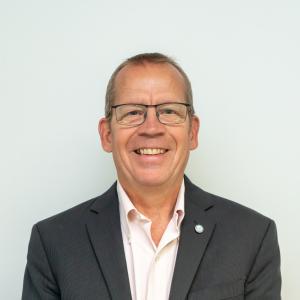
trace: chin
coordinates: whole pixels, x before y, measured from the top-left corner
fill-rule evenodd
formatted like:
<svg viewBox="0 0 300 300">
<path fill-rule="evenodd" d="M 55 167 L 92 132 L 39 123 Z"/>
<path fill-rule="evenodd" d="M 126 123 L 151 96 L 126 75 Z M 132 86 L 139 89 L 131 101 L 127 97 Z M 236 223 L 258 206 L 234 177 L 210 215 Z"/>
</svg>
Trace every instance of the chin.
<svg viewBox="0 0 300 300">
<path fill-rule="evenodd" d="M 136 177 L 135 181 L 139 184 L 145 186 L 153 187 L 156 186 L 160 186 L 166 183 L 167 182 L 169 177 L 167 176 L 162 176 L 162 174 L 160 174 L 154 173 L 156 174 L 151 173 L 153 174 L 144 174 L 138 177 Z"/>
</svg>

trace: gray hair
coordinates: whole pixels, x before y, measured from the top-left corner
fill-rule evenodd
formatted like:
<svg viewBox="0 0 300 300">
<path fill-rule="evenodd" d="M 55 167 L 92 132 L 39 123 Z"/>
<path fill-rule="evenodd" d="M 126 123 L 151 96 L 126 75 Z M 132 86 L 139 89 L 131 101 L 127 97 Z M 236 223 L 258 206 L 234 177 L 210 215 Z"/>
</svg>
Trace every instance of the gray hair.
<svg viewBox="0 0 300 300">
<path fill-rule="evenodd" d="M 142 65 L 146 63 L 161 64 L 167 63 L 171 65 L 176 68 L 183 77 L 185 83 L 186 89 L 185 93 L 187 102 L 190 106 L 190 112 L 192 116 L 194 114 L 193 99 L 191 84 L 189 78 L 183 70 L 175 60 L 163 54 L 159 53 L 143 53 L 131 57 L 127 59 L 117 67 L 111 76 L 107 86 L 105 100 L 105 117 L 110 119 L 111 115 L 111 107 L 113 104 L 116 89 L 115 84 L 116 78 L 118 74 L 125 66 L 132 65 Z"/>
</svg>

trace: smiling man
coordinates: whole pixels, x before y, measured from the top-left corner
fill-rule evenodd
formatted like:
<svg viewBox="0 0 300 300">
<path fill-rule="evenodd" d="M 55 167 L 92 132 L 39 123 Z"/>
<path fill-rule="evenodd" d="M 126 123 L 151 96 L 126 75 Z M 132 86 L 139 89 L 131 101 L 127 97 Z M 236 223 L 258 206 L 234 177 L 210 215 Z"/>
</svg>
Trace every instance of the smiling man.
<svg viewBox="0 0 300 300">
<path fill-rule="evenodd" d="M 146 53 L 129 58 L 116 69 L 108 84 L 104 117 L 99 121 L 99 131 L 103 149 L 112 153 L 118 176 L 117 182 L 104 194 L 58 215 L 40 222 L 33 227 L 28 254 L 28 260 L 24 279 L 23 300 L 46 299 L 117 299 L 151 300 L 178 299 L 217 299 L 280 300 L 280 257 L 275 225 L 273 221 L 252 210 L 230 201 L 208 193 L 193 185 L 184 174 L 190 151 L 198 146 L 199 119 L 194 113 L 191 87 L 188 77 L 178 64 L 167 56 L 157 53 Z"/>
</svg>

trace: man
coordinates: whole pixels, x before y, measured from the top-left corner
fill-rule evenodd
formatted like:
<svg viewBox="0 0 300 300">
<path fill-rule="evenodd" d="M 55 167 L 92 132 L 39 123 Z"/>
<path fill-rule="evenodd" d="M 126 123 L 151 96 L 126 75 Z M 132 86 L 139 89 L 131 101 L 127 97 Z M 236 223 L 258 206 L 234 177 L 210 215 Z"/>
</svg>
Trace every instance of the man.
<svg viewBox="0 0 300 300">
<path fill-rule="evenodd" d="M 119 66 L 113 74 L 107 88 L 105 116 L 99 123 L 99 132 L 104 150 L 112 153 L 119 180 L 103 195 L 39 223 L 33 227 L 28 254 L 28 260 L 24 279 L 23 300 L 48 299 L 90 300 L 95 299 L 135 299 L 139 300 L 190 299 L 219 300 L 223 299 L 272 300 L 280 299 L 281 278 L 280 273 L 280 257 L 275 225 L 273 221 L 249 209 L 235 203 L 210 194 L 193 185 L 184 174 L 190 151 L 198 146 L 199 119 L 194 114 L 190 82 L 182 69 L 170 58 L 158 53 L 133 56 Z"/>
</svg>

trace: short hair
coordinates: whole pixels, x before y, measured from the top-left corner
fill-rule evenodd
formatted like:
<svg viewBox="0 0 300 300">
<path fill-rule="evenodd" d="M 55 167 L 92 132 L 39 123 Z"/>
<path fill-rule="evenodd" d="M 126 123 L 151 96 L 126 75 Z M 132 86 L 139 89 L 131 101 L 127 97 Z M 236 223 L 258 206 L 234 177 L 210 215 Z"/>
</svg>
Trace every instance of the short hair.
<svg viewBox="0 0 300 300">
<path fill-rule="evenodd" d="M 143 53 L 131 57 L 127 59 L 117 67 L 111 76 L 107 86 L 105 100 L 105 117 L 110 119 L 111 115 L 111 107 L 113 104 L 116 89 L 115 84 L 116 78 L 118 74 L 125 66 L 132 65 L 142 65 L 146 63 L 159 64 L 169 64 L 176 68 L 183 77 L 185 85 L 185 89 L 186 99 L 185 99 L 190 106 L 189 113 L 194 116 L 193 97 L 192 90 L 190 81 L 187 75 L 175 60 L 168 56 L 160 53 Z"/>
</svg>

